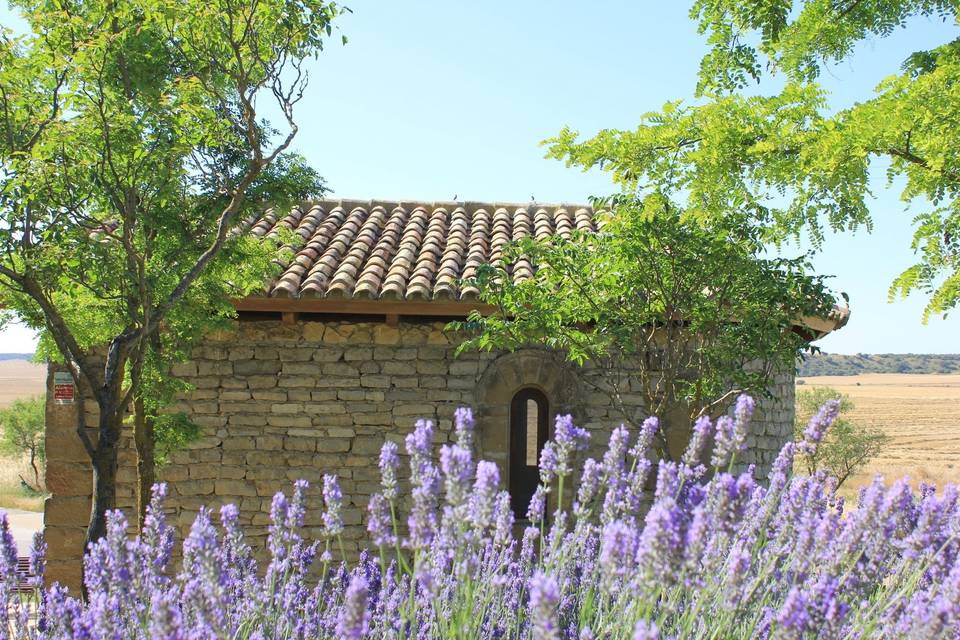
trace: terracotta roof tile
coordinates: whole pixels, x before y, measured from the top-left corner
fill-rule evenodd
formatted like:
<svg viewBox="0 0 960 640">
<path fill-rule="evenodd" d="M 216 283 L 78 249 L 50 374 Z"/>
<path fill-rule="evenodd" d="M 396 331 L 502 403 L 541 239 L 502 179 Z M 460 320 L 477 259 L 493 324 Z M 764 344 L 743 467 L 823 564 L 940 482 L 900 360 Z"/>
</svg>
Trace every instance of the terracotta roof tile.
<svg viewBox="0 0 960 640">
<path fill-rule="evenodd" d="M 266 288 L 269 297 L 296 297 L 431 300 L 459 300 L 475 298 L 477 290 L 462 283 L 475 275 L 480 264 L 501 264 L 506 243 L 526 237 L 545 239 L 555 234 L 568 239 L 574 229 L 591 232 L 597 228 L 592 208 L 584 206 L 463 203 L 431 203 L 371 201 L 321 201 L 290 210 L 285 216 L 271 210 L 247 223 L 254 236 L 277 239 L 279 251 L 276 260 L 282 273 Z M 535 267 L 523 258 L 509 267 L 512 277 L 519 281 L 533 277 Z"/>
</svg>

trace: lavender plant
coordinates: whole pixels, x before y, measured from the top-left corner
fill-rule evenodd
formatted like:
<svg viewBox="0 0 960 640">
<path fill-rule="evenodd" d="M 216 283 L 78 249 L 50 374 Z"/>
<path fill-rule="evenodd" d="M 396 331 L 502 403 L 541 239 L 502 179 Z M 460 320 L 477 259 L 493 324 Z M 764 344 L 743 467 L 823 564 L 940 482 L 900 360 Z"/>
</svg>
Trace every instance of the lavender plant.
<svg viewBox="0 0 960 640">
<path fill-rule="evenodd" d="M 879 478 L 862 490 L 854 508 L 848 509 L 828 476 L 790 477 L 794 451 L 815 447 L 838 409 L 830 404 L 814 417 L 801 443 L 784 446 L 765 483 L 756 482 L 752 467 L 738 474 L 732 472 L 754 405 L 744 396 L 731 417 L 699 421 L 683 461 L 654 464 L 648 456 L 659 423 L 650 418 L 634 439 L 622 426 L 614 431 L 602 461 L 586 460 L 570 501 L 575 457 L 590 437 L 566 416 L 557 417 L 556 436 L 540 460 L 543 480 L 526 522 L 515 522 L 508 494 L 500 490 L 497 466 L 472 459 L 473 421 L 468 409 L 455 416 L 456 439 L 433 456 L 433 424 L 421 420 L 405 442 L 411 476 L 410 505 L 403 519 L 398 484 L 399 450 L 388 442 L 379 457 L 384 486 L 369 502 L 368 528 L 375 550 L 351 564 L 330 554 L 342 530 L 340 489 L 334 476 L 324 477 L 324 540 L 311 542 L 301 536 L 308 484 L 296 482 L 291 499 L 279 492 L 272 504 L 268 565 L 260 569 L 239 527 L 235 506 L 222 507 L 218 527 L 209 511 L 202 509 L 184 542 L 181 566 L 171 567 L 173 534 L 163 515 L 164 486 L 156 486 L 143 535 L 130 539 L 121 513 L 110 514 L 108 536 L 90 547 L 84 563 L 89 600 L 83 604 L 57 585 L 35 591 L 29 604 L 16 592 L 15 549 L 4 518 L 0 524 L 0 638 L 262 639 L 353 638 L 655 639 L 660 638 L 960 638 L 960 513 L 957 488 L 922 485 L 916 494 L 904 479 L 887 488 Z M 37 539 L 31 556 L 34 569 L 42 576 L 42 539 Z M 653 469 L 657 478 L 652 496 L 643 492 Z"/>
</svg>

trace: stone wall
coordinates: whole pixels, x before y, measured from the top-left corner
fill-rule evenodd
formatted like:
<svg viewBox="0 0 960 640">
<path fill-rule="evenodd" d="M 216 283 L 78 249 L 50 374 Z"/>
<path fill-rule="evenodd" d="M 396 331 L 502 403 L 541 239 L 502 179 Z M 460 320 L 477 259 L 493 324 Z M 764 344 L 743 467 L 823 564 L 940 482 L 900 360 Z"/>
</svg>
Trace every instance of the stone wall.
<svg viewBox="0 0 960 640">
<path fill-rule="evenodd" d="M 501 463 L 502 479 L 506 485 L 509 402 L 518 389 L 529 385 L 542 389 L 549 400 L 551 413 L 572 413 L 577 423 L 593 431 L 590 455 L 601 456 L 611 428 L 623 420 L 605 395 L 582 383 L 590 371 L 574 370 L 548 351 L 532 349 L 510 354 L 468 353 L 455 358 L 456 338 L 443 330 L 444 322 L 401 322 L 396 327 L 374 322 L 302 322 L 290 325 L 274 321 L 238 322 L 234 331 L 213 335 L 195 350 L 192 361 L 177 366 L 175 373 L 194 387 L 176 406 L 202 428 L 202 437 L 174 455 L 158 476 L 169 483 L 168 514 L 185 535 L 199 508 L 233 502 L 240 507 L 242 523 L 256 548 L 264 548 L 271 497 L 300 477 L 311 481 L 311 508 L 307 518 L 307 535 L 321 535 L 319 485 L 324 473 L 337 473 L 344 493 L 345 545 L 353 552 L 365 545 L 363 522 L 368 497 L 378 486 L 377 455 L 385 439 L 400 443 L 419 417 L 436 421 L 436 446 L 450 439 L 453 413 L 458 406 L 473 406 L 477 419 L 479 456 Z M 50 577 L 77 586 L 84 528 L 89 517 L 90 476 L 88 459 L 75 432 L 79 406 L 50 405 L 47 409 L 47 485 L 52 494 L 45 505 Z M 742 462 L 758 464 L 758 474 L 764 474 L 793 429 L 793 376 L 783 375 L 776 380 L 775 400 L 761 402 Z M 118 506 L 132 515 L 135 477 L 131 444 L 127 436 L 121 451 Z M 87 424 L 96 425 L 95 403 L 85 402 Z"/>
</svg>

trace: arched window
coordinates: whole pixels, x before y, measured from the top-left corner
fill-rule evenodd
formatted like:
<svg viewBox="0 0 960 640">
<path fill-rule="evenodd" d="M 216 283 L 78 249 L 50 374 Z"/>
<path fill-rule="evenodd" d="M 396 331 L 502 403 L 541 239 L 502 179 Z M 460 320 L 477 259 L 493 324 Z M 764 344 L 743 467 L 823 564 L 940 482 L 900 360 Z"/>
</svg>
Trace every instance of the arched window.
<svg viewBox="0 0 960 640">
<path fill-rule="evenodd" d="M 510 418 L 509 491 L 515 516 L 519 519 L 525 518 L 531 498 L 539 482 L 539 470 L 538 466 L 540 453 L 548 438 L 548 405 L 546 396 L 538 389 L 525 388 L 515 394 L 511 403 Z"/>
</svg>

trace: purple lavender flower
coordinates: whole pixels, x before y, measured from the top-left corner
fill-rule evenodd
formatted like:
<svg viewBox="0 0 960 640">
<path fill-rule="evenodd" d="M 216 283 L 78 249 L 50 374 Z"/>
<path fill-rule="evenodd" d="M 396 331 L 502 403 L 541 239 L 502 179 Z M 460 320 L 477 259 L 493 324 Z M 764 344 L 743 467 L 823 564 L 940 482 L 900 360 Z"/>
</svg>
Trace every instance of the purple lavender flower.
<svg viewBox="0 0 960 640">
<path fill-rule="evenodd" d="M 541 450 L 539 462 L 539 471 L 541 484 L 549 486 L 557 476 L 559 465 L 556 448 L 553 442 L 547 442 Z"/>
<path fill-rule="evenodd" d="M 530 525 L 516 541 L 508 491 L 497 492 L 497 466 L 485 461 L 475 467 L 476 481 L 460 505 L 454 490 L 439 504 L 444 477 L 462 483 L 465 460 L 453 444 L 440 452 L 444 476 L 433 460 L 431 424 L 421 421 L 410 440 L 412 500 L 389 500 L 385 494 L 397 477 L 396 446 L 386 447 L 382 466 L 395 478 L 369 500 L 368 532 L 379 546 L 395 545 L 391 508 L 408 517 L 410 554 L 400 551 L 392 561 L 383 553 L 384 570 L 363 551 L 352 569 L 323 556 L 325 574 L 311 574 L 317 547 L 303 539 L 306 483 L 296 483 L 291 501 L 280 492 L 270 505 L 269 566 L 259 567 L 245 538 L 236 506 L 221 507 L 219 532 L 203 508 L 184 543 L 181 568 L 166 567 L 173 530 L 165 524 L 160 488 L 140 538 L 130 538 L 122 513 L 108 513 L 107 536 L 90 547 L 85 561 L 89 603 L 83 605 L 56 586 L 39 599 L 36 632 L 25 636 L 29 612 L 12 591 L 16 553 L 9 531 L 0 517 L 0 604 L 0 629 L 14 628 L 16 640 L 83 638 L 273 638 L 358 637 L 431 639 L 445 632 L 483 638 L 563 638 L 741 635 L 746 627 L 756 637 L 872 637 L 879 628 L 892 637 L 954 637 L 960 620 L 960 495 L 952 484 L 939 493 L 927 484 L 914 493 L 906 480 L 888 489 L 879 478 L 863 490 L 855 510 L 844 509 L 835 496 L 836 484 L 823 474 L 790 478 L 794 446 L 785 446 L 773 466 L 767 487 L 754 480 L 752 465 L 745 473 L 701 475 L 684 463 L 659 462 L 654 501 L 641 525 L 642 490 L 653 464 L 645 457 L 658 423 L 648 419 L 626 466 L 627 431 L 615 430 L 603 462 L 585 461 L 576 492 L 575 515 L 559 504 L 546 535 Z M 733 413 L 728 449 L 735 450 L 751 409 L 742 398 Z M 529 510 L 535 524 L 542 523 L 548 488 L 540 485 Z M 601 482 L 608 486 L 603 515 L 596 525 L 591 509 Z M 331 479 L 324 484 L 327 516 L 343 500 Z M 570 423 L 565 435 L 570 461 L 582 441 Z M 563 472 L 559 444 L 552 445 L 554 473 Z M 39 538 L 30 557 L 34 568 L 42 566 Z M 707 604 L 698 620 L 677 616 Z M 244 514 L 243 524 L 258 522 L 258 514 Z M 708 609 L 735 615 L 709 615 Z"/>
<path fill-rule="evenodd" d="M 405 441 L 407 453 L 412 456 L 429 456 L 432 444 L 433 434 L 433 422 L 426 420 L 417 420 L 414 431 L 406 437 Z"/>
<path fill-rule="evenodd" d="M 641 535 L 636 556 L 640 584 L 647 589 L 658 589 L 662 586 L 669 586 L 677 579 L 682 539 L 680 518 L 674 501 L 668 497 L 663 497 L 655 502 L 646 516 L 645 526 Z"/>
<path fill-rule="evenodd" d="M 840 400 L 828 400 L 810 420 L 807 427 L 804 432 L 803 440 L 799 445 L 800 450 L 805 454 L 812 455 L 816 450 L 817 446 L 822 439 L 826 431 L 833 423 L 839 414 L 840 408 Z"/>
<path fill-rule="evenodd" d="M 546 492 L 543 485 L 539 485 L 535 491 L 530 501 L 526 515 L 531 524 L 537 524 L 541 522 L 545 514 L 546 504 Z"/>
<path fill-rule="evenodd" d="M 455 508 L 463 504 L 469 491 L 469 484 L 472 467 L 472 456 L 469 449 L 456 444 L 452 446 L 443 445 L 440 451 L 440 467 L 445 479 L 445 490 L 447 503 Z"/>
<path fill-rule="evenodd" d="M 499 470 L 496 464 L 488 461 L 482 461 L 477 464 L 475 481 L 471 503 L 471 519 L 475 527 L 479 529 L 486 529 L 493 524 L 494 499 L 499 485 Z"/>
<path fill-rule="evenodd" d="M 644 620 L 639 620 L 636 624 L 634 628 L 633 640 L 659 640 L 659 635 L 658 628 L 655 622 Z"/>
<path fill-rule="evenodd" d="M 288 528 L 293 529 L 303 527 L 306 510 L 306 493 L 309 487 L 309 483 L 305 480 L 300 479 L 294 483 L 294 489 L 293 498 L 289 506 L 285 524 Z M 326 485 L 325 487 L 324 497 L 326 501 Z M 332 482 L 336 483 L 336 478 L 334 477 Z M 339 487 L 335 490 L 339 493 Z"/>
<path fill-rule="evenodd" d="M 45 559 L 47 550 L 47 547 L 42 530 L 34 533 L 31 543 L 29 554 L 29 569 L 31 574 L 38 577 L 38 586 L 42 586 L 42 579 L 45 571 L 46 563 Z"/>
<path fill-rule="evenodd" d="M 227 617 L 225 606 L 222 573 L 223 568 L 219 561 L 219 542 L 215 528 L 211 524 L 208 509 L 202 507 L 183 545 L 183 565 L 187 578 L 183 587 L 181 602 L 183 616 L 187 624 L 191 625 L 199 635 L 215 635 L 215 631 Z M 278 547 L 285 555 L 286 546 Z"/>
<path fill-rule="evenodd" d="M 413 433 L 406 437 L 406 446 L 410 459 L 411 478 L 413 503 L 407 520 L 409 532 L 409 536 L 405 543 L 409 547 L 416 549 L 423 549 L 433 540 L 437 527 L 437 505 L 441 483 L 441 474 L 432 461 L 431 456 L 433 425 L 430 421 L 418 420 Z"/>
<path fill-rule="evenodd" d="M 514 516 L 510 501 L 510 493 L 502 490 L 497 496 L 494 509 L 494 514 L 495 540 L 496 544 L 504 547 L 512 542 L 512 533 L 514 522 Z"/>
<path fill-rule="evenodd" d="M 337 626 L 337 637 L 352 640 L 358 640 L 367 634 L 369 630 L 370 614 L 367 604 L 368 594 L 368 585 L 366 579 L 360 575 L 354 575 L 351 579 L 344 596 L 344 601 Z"/>
<path fill-rule="evenodd" d="M 622 473 L 624 466 L 624 462 L 629 442 L 629 433 L 624 425 L 621 425 L 614 429 L 610 437 L 607 450 L 604 455 L 602 461 L 603 470 L 608 480 Z"/>
<path fill-rule="evenodd" d="M 379 466 L 381 474 L 381 482 L 384 497 L 391 502 L 397 499 L 398 490 L 397 473 L 399 465 L 398 448 L 395 442 L 387 441 L 382 446 L 379 459 Z"/>
<path fill-rule="evenodd" d="M 589 432 L 574 425 L 572 416 L 568 414 L 556 416 L 554 441 L 556 449 L 556 466 L 555 473 L 560 476 L 566 476 L 573 472 L 573 459 L 576 452 L 584 450 L 590 437 Z"/>
<path fill-rule="evenodd" d="M 778 638 L 801 638 L 808 628 L 809 616 L 807 609 L 808 604 L 800 587 L 795 586 L 790 589 L 784 602 L 775 618 L 777 635 Z"/>
<path fill-rule="evenodd" d="M 576 502 L 574 506 L 574 510 L 578 518 L 584 518 L 588 516 L 590 506 L 599 490 L 603 475 L 603 467 L 592 458 L 590 458 L 585 461 L 580 479 L 580 485 L 578 490 Z"/>
<path fill-rule="evenodd" d="M 659 429 L 659 419 L 653 416 L 646 419 L 641 426 L 637 441 L 628 453 L 635 459 L 645 458 Z"/>
<path fill-rule="evenodd" d="M 367 529 L 371 536 L 372 541 L 378 546 L 392 546 L 396 540 L 393 531 L 392 517 L 389 503 L 381 493 L 372 495 L 368 504 L 368 509 L 369 517 Z"/>
<path fill-rule="evenodd" d="M 333 537 L 339 536 L 343 530 L 342 503 L 342 493 L 335 475 L 324 475 L 323 497 L 326 509 L 323 515 L 324 529 L 325 536 Z"/>
<path fill-rule="evenodd" d="M 738 543 L 734 545 L 727 559 L 727 572 L 725 584 L 725 606 L 732 608 L 738 607 L 743 596 L 743 592 L 750 575 L 749 570 L 752 558 L 748 550 Z"/>
<path fill-rule="evenodd" d="M 187 640 L 188 636 L 183 629 L 183 618 L 179 604 L 176 600 L 176 591 L 157 591 L 152 594 L 150 607 L 149 638 L 153 640 Z"/>
<path fill-rule="evenodd" d="M 711 461 L 711 465 L 718 469 L 726 467 L 730 461 L 732 456 L 738 451 L 734 420 L 728 416 L 721 416 L 717 421 L 715 427 L 715 435 L 714 446 Z"/>
<path fill-rule="evenodd" d="M 529 580 L 529 598 L 530 618 L 532 626 L 532 637 L 538 640 L 560 640 L 560 628 L 557 609 L 560 602 L 560 591 L 556 578 L 538 571 Z"/>
<path fill-rule="evenodd" d="M 164 571 L 169 561 L 174 544 L 174 530 L 166 524 L 166 517 L 163 505 L 167 495 L 167 483 L 155 483 L 152 488 L 152 496 L 145 515 L 142 539 L 145 546 L 150 564 L 148 568 L 154 580 L 162 580 L 161 575 Z"/>
<path fill-rule="evenodd" d="M 6 512 L 0 512 L 0 580 L 15 586 L 16 580 L 17 552 L 15 541 L 11 532 Z"/>
<path fill-rule="evenodd" d="M 473 444 L 473 436 L 475 423 L 472 411 L 469 407 L 459 407 L 454 414 L 454 428 L 457 444 L 465 449 L 470 450 Z"/>
<path fill-rule="evenodd" d="M 599 561 L 601 572 L 601 586 L 609 593 L 615 592 L 620 581 L 631 573 L 636 553 L 637 537 L 637 532 L 634 527 L 624 521 L 614 521 L 604 526 Z"/>
<path fill-rule="evenodd" d="M 285 554 L 289 539 L 288 532 L 284 529 L 284 524 L 287 520 L 289 505 L 286 495 L 279 490 L 274 496 L 271 503 L 270 519 L 271 523 L 269 530 L 268 546 L 272 556 L 281 556 Z"/>
<path fill-rule="evenodd" d="M 693 466 L 699 463 L 712 434 L 713 430 L 713 426 L 712 422 L 708 416 L 702 416 L 696 420 L 693 427 L 693 431 L 687 448 L 681 460 L 687 465 Z"/>
<path fill-rule="evenodd" d="M 755 402 L 753 398 L 747 394 L 741 394 L 737 399 L 734 411 L 734 415 L 736 424 L 736 430 L 741 433 L 746 434 L 749 428 L 749 424 L 755 409 Z"/>
</svg>

